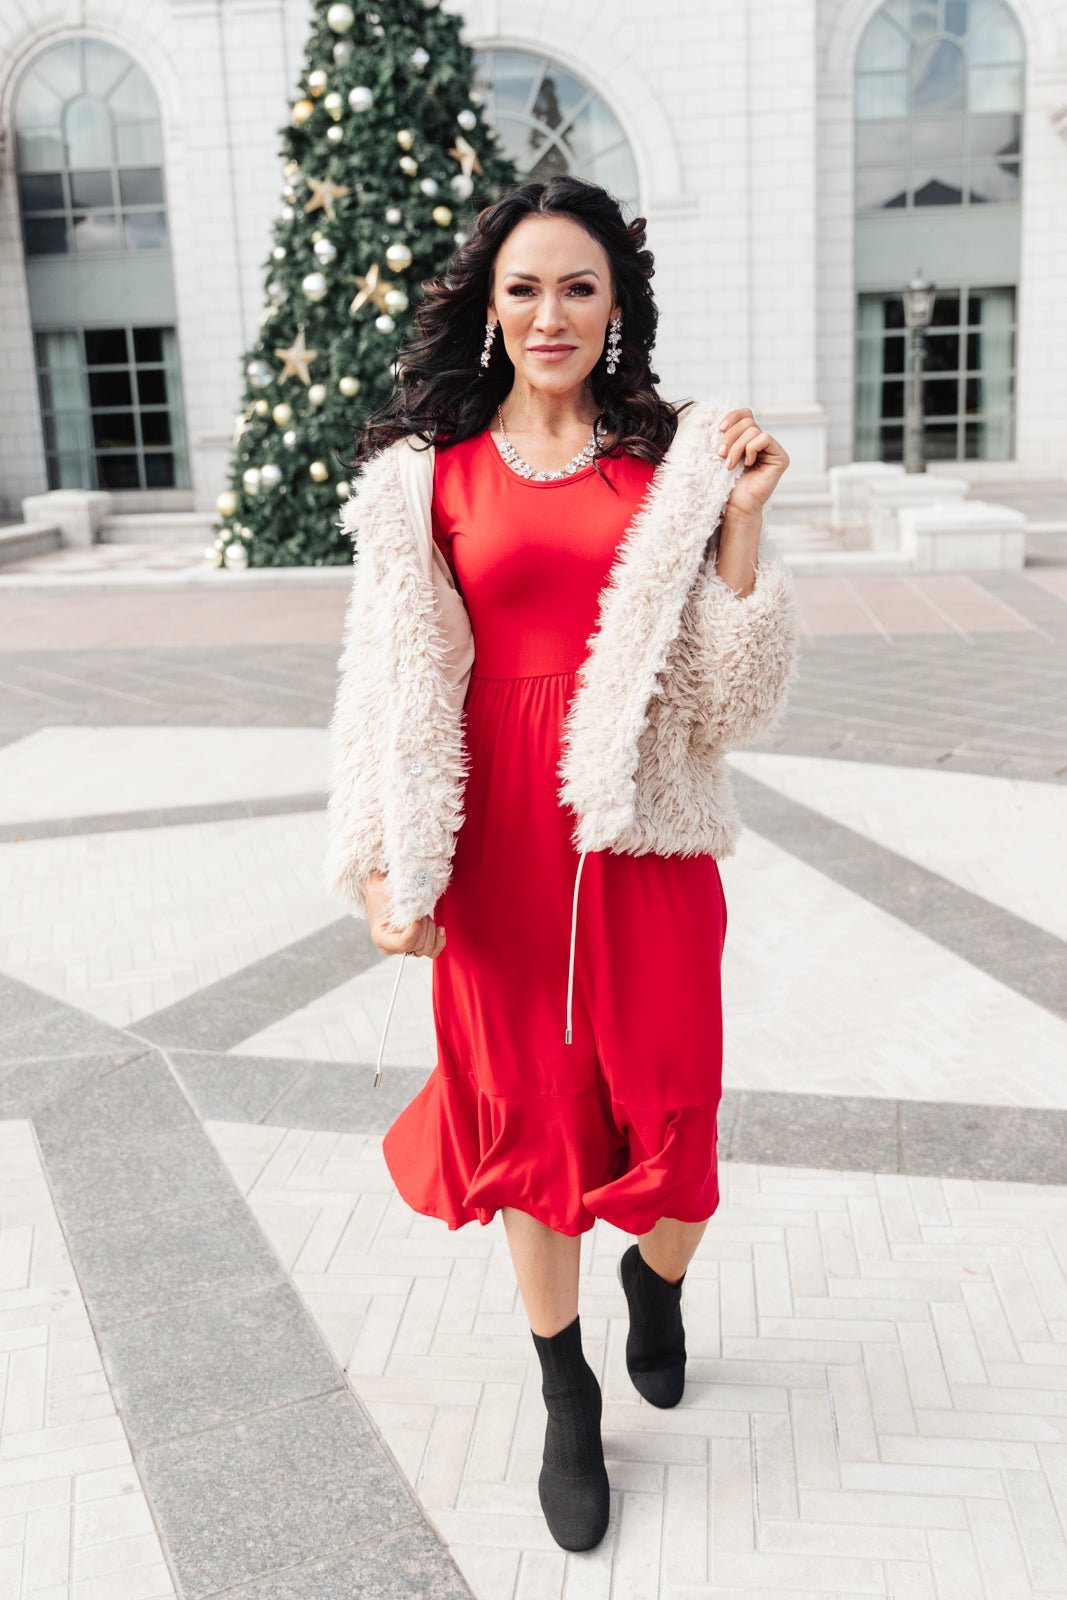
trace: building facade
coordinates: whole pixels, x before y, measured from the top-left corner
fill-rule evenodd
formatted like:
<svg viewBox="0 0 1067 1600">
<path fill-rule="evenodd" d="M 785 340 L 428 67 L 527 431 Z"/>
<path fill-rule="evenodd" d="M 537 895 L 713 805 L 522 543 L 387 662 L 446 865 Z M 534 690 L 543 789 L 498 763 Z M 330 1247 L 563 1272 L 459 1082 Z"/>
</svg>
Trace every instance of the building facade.
<svg viewBox="0 0 1067 1600">
<path fill-rule="evenodd" d="M 903 458 L 905 340 L 902 289 L 918 271 L 937 288 L 924 373 L 925 455 L 971 472 L 1046 478 L 1067 474 L 1067 8 L 1061 0 L 679 0 L 665 11 L 635 0 L 445 1 L 462 15 L 485 92 L 484 111 L 521 169 L 536 176 L 566 169 L 601 182 L 647 221 L 661 325 L 654 364 L 668 397 L 739 394 L 790 453 L 792 484 L 819 486 L 831 464 Z M 303 0 L 48 0 L 0 12 L 0 518 L 18 519 L 22 497 L 55 488 L 107 488 L 119 509 L 209 509 L 225 484 L 235 412 L 243 394 L 240 354 L 253 340 L 264 305 L 264 266 L 281 185 L 277 135 L 298 92 L 310 11 Z"/>
</svg>

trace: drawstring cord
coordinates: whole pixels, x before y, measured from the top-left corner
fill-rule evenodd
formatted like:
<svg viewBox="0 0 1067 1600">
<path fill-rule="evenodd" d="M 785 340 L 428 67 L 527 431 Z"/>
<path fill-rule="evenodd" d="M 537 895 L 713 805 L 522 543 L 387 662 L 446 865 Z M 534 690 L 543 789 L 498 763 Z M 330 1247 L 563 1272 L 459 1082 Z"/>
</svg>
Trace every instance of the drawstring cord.
<svg viewBox="0 0 1067 1600">
<path fill-rule="evenodd" d="M 568 976 L 567 1009 L 565 1036 L 565 1043 L 570 1044 L 572 1040 L 572 1006 L 577 910 L 579 885 L 585 858 L 587 852 L 583 849 L 580 856 L 574 884 Z"/>
<path fill-rule="evenodd" d="M 386 1038 L 398 991 L 404 963 L 407 952 L 401 952 L 392 993 L 380 1041 L 377 1062 L 377 1068 L 373 1084 L 374 1088 L 379 1085 L 382 1074 L 383 1057 Z"/>
<path fill-rule="evenodd" d="M 587 851 L 583 849 L 580 854 L 575 880 L 573 893 L 566 1010 L 565 1044 L 572 1043 L 572 1015 L 577 915 L 579 887 Z M 377 1088 L 381 1081 L 385 1043 L 401 979 L 406 952 L 401 952 L 395 981 L 380 1039 L 376 1071 L 373 1086 Z"/>
</svg>

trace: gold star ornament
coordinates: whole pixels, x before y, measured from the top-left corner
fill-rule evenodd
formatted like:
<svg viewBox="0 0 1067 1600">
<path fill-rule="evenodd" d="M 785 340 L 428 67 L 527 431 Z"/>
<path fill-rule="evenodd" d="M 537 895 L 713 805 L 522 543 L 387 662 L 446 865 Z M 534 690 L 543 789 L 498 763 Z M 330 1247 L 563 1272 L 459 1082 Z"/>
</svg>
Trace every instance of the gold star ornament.
<svg viewBox="0 0 1067 1600">
<path fill-rule="evenodd" d="M 350 314 L 354 315 L 368 302 L 373 301 L 381 312 L 387 312 L 386 295 L 396 287 L 395 282 L 381 278 L 379 264 L 375 261 L 370 267 L 366 276 L 354 275 L 352 280 L 360 291 L 353 299 L 349 308 Z"/>
<path fill-rule="evenodd" d="M 275 347 L 274 355 L 284 360 L 284 367 L 278 377 L 278 382 L 283 383 L 291 376 L 298 376 L 306 387 L 310 385 L 310 365 L 317 357 L 319 351 L 306 349 L 304 342 L 304 329 L 302 325 L 296 339 L 291 347 Z"/>
<path fill-rule="evenodd" d="M 308 214 L 318 209 L 324 209 L 329 220 L 335 220 L 334 200 L 348 196 L 353 192 L 350 188 L 336 184 L 331 180 L 318 180 L 308 176 L 307 183 L 312 192 L 312 197 L 304 207 L 305 213 Z"/>
<path fill-rule="evenodd" d="M 454 146 L 448 151 L 448 155 L 460 163 L 462 173 L 464 177 L 470 178 L 473 172 L 483 173 L 483 169 L 475 150 L 463 136 L 459 135 L 456 139 Z"/>
</svg>

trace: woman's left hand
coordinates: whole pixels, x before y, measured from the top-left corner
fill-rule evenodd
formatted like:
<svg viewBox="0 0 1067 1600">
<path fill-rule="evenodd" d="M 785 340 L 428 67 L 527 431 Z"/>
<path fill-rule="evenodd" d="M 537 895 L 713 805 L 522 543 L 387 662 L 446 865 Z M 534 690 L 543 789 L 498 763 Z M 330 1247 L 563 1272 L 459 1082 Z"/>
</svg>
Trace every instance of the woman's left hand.
<svg viewBox="0 0 1067 1600">
<path fill-rule="evenodd" d="M 789 458 L 780 443 L 756 425 L 750 408 L 736 408 L 726 412 L 722 421 L 720 454 L 725 450 L 725 463 L 729 468 L 743 459 L 747 468 L 736 482 L 727 502 L 727 509 L 732 515 L 759 516 L 782 475 L 789 465 Z"/>
</svg>

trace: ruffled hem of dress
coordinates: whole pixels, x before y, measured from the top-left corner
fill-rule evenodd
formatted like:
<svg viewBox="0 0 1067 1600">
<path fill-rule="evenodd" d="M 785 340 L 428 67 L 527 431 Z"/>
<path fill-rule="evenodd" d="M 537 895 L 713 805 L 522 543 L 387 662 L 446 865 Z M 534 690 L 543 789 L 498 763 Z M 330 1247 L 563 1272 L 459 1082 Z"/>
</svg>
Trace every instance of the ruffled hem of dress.
<svg viewBox="0 0 1067 1600">
<path fill-rule="evenodd" d="M 441 1219 L 453 1231 L 475 1220 L 486 1226 L 503 1206 L 516 1207 L 558 1232 L 572 1236 L 590 1231 L 598 1217 L 624 1232 L 642 1235 L 664 1215 L 683 1221 L 707 1220 L 718 1207 L 716 1105 L 690 1105 L 674 1108 L 611 1105 L 594 1089 L 572 1096 L 501 1097 L 485 1093 L 473 1079 L 447 1078 L 438 1067 L 391 1125 L 383 1138 L 383 1155 L 399 1194 L 414 1211 Z M 608 1174 L 602 1182 L 588 1188 L 589 1173 Z"/>
</svg>

